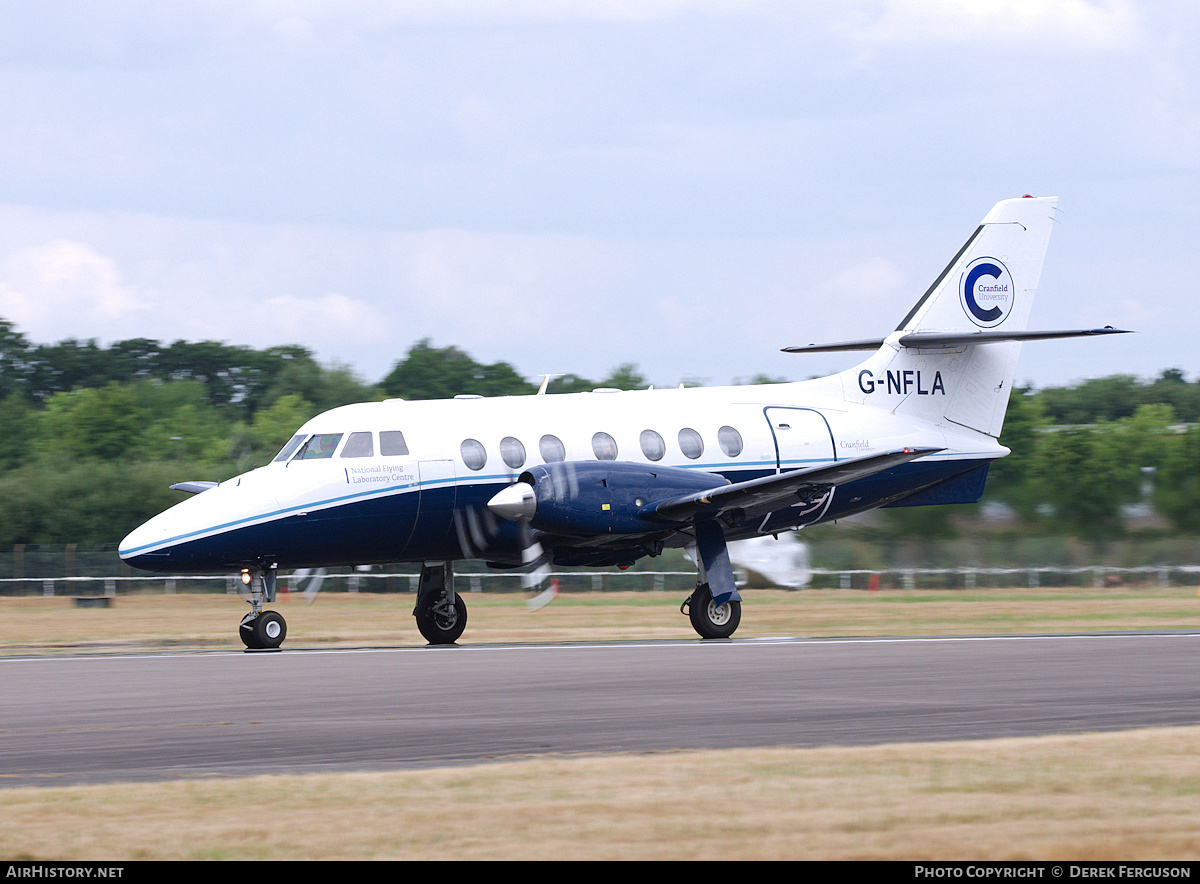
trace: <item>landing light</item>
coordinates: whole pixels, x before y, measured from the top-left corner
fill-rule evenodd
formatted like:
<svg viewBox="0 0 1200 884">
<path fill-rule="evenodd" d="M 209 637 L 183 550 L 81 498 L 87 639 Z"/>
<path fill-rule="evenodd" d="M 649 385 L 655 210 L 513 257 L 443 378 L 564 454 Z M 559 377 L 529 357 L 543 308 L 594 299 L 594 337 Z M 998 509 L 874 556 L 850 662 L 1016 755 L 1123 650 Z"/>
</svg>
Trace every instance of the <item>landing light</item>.
<svg viewBox="0 0 1200 884">
<path fill-rule="evenodd" d="M 242 569 L 241 574 L 241 579 L 244 585 L 250 586 L 252 579 L 248 569 Z"/>
</svg>

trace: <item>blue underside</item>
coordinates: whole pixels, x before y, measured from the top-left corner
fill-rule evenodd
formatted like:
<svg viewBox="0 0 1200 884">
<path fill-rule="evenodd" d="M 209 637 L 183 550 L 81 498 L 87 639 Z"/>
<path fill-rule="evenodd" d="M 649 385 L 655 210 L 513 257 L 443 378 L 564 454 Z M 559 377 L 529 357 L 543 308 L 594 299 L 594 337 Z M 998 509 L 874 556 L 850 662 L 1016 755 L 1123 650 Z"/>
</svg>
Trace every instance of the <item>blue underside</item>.
<svg viewBox="0 0 1200 884">
<path fill-rule="evenodd" d="M 284 569 L 311 567 L 480 558 L 493 561 L 518 560 L 522 540 L 518 525 L 504 521 L 487 529 L 486 544 L 465 553 L 459 541 L 464 525 L 455 526 L 454 512 L 474 508 L 481 513 L 498 488 L 495 484 L 461 484 L 351 502 L 302 515 L 290 515 L 268 522 L 235 528 L 214 536 L 179 543 L 162 552 L 131 556 L 125 560 L 134 567 L 155 572 L 198 573 L 271 565 Z M 829 506 L 798 505 L 724 526 L 729 540 L 837 519 L 880 506 L 978 502 L 989 465 L 987 460 L 915 461 L 838 487 Z M 557 564 L 598 566 L 630 563 L 664 545 L 683 546 L 691 537 L 671 528 L 632 537 L 610 536 L 600 547 L 562 539 L 553 546 Z M 726 474 L 733 482 L 773 473 L 773 469 Z"/>
</svg>

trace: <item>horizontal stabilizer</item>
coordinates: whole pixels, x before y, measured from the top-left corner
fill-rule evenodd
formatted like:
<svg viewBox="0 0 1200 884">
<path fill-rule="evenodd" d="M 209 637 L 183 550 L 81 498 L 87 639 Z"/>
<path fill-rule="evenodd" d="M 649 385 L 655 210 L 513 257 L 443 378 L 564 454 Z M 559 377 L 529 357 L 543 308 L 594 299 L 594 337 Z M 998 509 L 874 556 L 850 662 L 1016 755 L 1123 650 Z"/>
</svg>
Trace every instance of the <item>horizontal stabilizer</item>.
<svg viewBox="0 0 1200 884">
<path fill-rule="evenodd" d="M 201 493 L 217 486 L 219 483 L 212 481 L 186 481 L 169 485 L 170 490 L 182 491 L 193 494 Z"/>
<path fill-rule="evenodd" d="M 686 521 L 698 515 L 710 517 L 735 508 L 748 510 L 775 506 L 793 496 L 862 478 L 942 450 L 937 448 L 905 448 L 884 453 L 865 456 L 716 487 L 709 490 L 685 495 L 649 505 L 646 509 L 648 515 L 674 521 Z"/>
<path fill-rule="evenodd" d="M 872 351 L 877 350 L 886 342 L 881 338 L 823 344 L 812 344 L 801 346 L 782 348 L 782 352 L 793 353 L 820 353 L 854 351 Z"/>
<path fill-rule="evenodd" d="M 919 349 L 953 348 L 999 342 L 1045 340 L 1130 333 L 1130 331 L 1107 326 L 1103 328 L 1086 329 L 1027 331 L 939 332 L 914 332 L 902 335 L 895 340 L 903 347 Z M 876 350 L 885 343 L 885 339 L 873 339 L 820 345 L 813 344 L 809 346 L 784 348 L 782 352 L 795 353 L 852 351 L 857 350 Z"/>
</svg>

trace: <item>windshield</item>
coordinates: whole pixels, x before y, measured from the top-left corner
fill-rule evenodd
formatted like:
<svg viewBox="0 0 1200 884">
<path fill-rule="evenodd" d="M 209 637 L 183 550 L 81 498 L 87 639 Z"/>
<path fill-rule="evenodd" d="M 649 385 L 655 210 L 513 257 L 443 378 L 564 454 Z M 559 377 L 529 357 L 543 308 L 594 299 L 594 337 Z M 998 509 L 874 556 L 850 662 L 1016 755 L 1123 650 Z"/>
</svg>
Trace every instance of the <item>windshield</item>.
<svg viewBox="0 0 1200 884">
<path fill-rule="evenodd" d="M 312 436 L 297 453 L 293 459 L 297 460 L 320 459 L 332 457 L 335 450 L 342 437 L 343 433 L 332 433 L 330 434 L 317 434 Z"/>
<path fill-rule="evenodd" d="M 306 437 L 304 434 L 296 434 L 289 440 L 275 457 L 272 462 L 281 462 L 289 459 Z"/>
</svg>

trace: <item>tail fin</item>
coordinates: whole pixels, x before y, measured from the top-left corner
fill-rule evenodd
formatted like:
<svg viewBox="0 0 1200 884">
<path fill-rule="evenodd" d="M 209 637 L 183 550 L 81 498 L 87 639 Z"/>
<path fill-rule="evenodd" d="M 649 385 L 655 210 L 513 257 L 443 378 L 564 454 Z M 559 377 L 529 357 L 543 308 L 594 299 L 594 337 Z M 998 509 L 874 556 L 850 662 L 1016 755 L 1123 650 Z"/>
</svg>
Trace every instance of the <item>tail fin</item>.
<svg viewBox="0 0 1200 884">
<path fill-rule="evenodd" d="M 940 423 L 950 422 L 997 438 L 1001 431 L 1022 340 L 1040 277 L 1057 199 L 1024 197 L 998 203 L 896 329 L 866 362 L 840 375 L 845 399 Z M 964 343 L 964 338 L 978 334 L 980 343 Z"/>
</svg>

